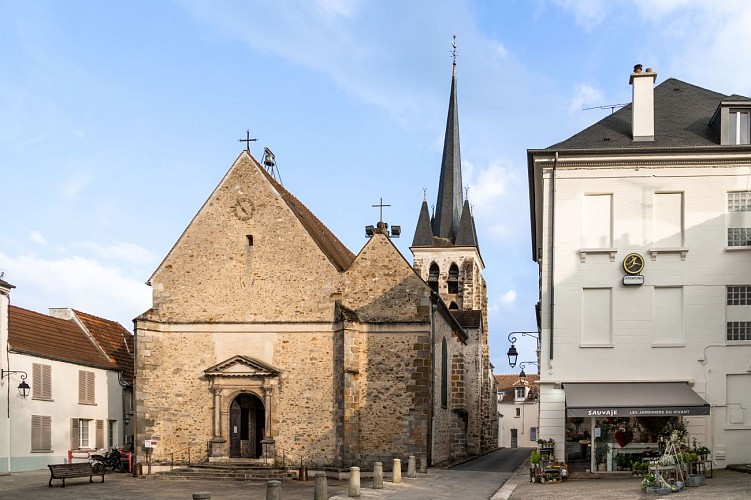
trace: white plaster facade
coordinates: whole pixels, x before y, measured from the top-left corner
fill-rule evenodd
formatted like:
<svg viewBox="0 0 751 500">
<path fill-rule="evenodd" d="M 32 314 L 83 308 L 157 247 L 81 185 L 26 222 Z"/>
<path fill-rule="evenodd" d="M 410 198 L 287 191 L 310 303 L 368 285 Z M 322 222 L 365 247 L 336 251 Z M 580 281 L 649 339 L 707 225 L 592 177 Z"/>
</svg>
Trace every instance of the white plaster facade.
<svg viewBox="0 0 751 500">
<path fill-rule="evenodd" d="M 729 340 L 728 322 L 751 322 L 751 305 L 727 305 L 728 293 L 745 293 L 751 284 L 751 244 L 728 246 L 728 229 L 751 227 L 751 213 L 746 202 L 751 195 L 751 149 L 747 146 L 723 147 L 717 146 L 660 148 L 658 144 L 641 144 L 641 148 L 591 147 L 555 147 L 528 151 L 534 258 L 541 268 L 541 325 L 540 438 L 556 440 L 556 456 L 564 456 L 565 384 L 577 382 L 685 382 L 711 406 L 710 415 L 685 417 L 689 437 L 711 448 L 715 468 L 751 460 L 751 337 L 740 335 L 743 340 Z M 633 252 L 644 256 L 643 285 L 624 286 L 624 258 Z M 741 199 L 740 211 L 728 211 L 734 199 Z M 660 120 L 654 130 L 656 142 L 661 140 Z M 694 92 L 695 88 L 681 82 L 681 91 Z"/>
<path fill-rule="evenodd" d="M 520 385 L 514 387 L 514 394 L 502 397 L 505 391 L 499 391 L 498 406 L 499 430 L 498 447 L 511 448 L 536 447 L 539 412 L 539 401 L 535 398 L 529 398 L 530 386 Z M 519 390 L 524 391 L 523 395 L 515 393 Z"/>
</svg>

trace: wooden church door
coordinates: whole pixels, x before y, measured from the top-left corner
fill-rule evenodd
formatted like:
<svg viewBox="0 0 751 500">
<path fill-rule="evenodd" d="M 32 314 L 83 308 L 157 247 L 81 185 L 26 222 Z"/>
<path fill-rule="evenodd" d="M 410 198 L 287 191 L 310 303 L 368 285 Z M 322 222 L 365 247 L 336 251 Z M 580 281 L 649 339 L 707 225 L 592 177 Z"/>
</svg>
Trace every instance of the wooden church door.
<svg viewBox="0 0 751 500">
<path fill-rule="evenodd" d="M 259 398 L 251 394 L 240 394 L 231 402 L 229 419 L 230 427 L 230 458 L 258 458 L 261 454 L 261 442 L 263 438 L 264 412 L 263 405 Z"/>
</svg>

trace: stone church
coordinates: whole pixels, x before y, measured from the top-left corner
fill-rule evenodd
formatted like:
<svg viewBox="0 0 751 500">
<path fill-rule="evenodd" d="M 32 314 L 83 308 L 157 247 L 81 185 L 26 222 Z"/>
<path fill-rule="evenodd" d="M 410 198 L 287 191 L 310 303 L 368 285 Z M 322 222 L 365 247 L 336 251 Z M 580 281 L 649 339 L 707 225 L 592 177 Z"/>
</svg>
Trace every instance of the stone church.
<svg viewBox="0 0 751 500">
<path fill-rule="evenodd" d="M 136 319 L 136 443 L 157 440 L 153 456 L 157 461 L 185 448 L 206 449 L 209 460 L 285 457 L 310 466 L 348 467 L 424 453 L 430 465 L 480 453 L 497 446 L 495 383 L 488 353 L 487 304 L 482 262 L 469 203 L 463 199 L 454 65 L 436 211 L 431 217 L 426 200 L 422 205 L 413 241 L 414 267 L 409 264 L 392 243 L 387 225 L 379 222 L 365 246 L 355 256 L 307 207 L 275 179 L 247 150 L 242 152 L 148 281 L 153 290 L 153 306 Z"/>
</svg>

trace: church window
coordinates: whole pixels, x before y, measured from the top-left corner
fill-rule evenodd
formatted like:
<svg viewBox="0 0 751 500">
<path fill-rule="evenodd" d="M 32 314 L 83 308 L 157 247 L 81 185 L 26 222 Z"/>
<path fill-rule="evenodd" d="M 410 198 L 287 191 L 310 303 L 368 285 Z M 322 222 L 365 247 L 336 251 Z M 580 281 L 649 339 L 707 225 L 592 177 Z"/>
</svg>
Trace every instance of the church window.
<svg viewBox="0 0 751 500">
<path fill-rule="evenodd" d="M 428 284 L 434 292 L 438 292 L 438 282 L 440 270 L 438 265 L 434 262 L 430 265 L 429 271 Z"/>
<path fill-rule="evenodd" d="M 249 246 L 253 246 L 253 235 L 246 235 L 248 243 Z"/>
<path fill-rule="evenodd" d="M 448 293 L 453 294 L 457 294 L 459 287 L 459 271 L 458 266 L 454 263 L 451 264 L 449 271 L 447 284 L 448 286 Z"/>
<path fill-rule="evenodd" d="M 447 381 L 448 377 L 447 346 L 446 340 L 444 337 L 442 341 L 441 360 L 441 404 L 442 408 L 446 408 L 448 405 L 448 386 Z"/>
</svg>

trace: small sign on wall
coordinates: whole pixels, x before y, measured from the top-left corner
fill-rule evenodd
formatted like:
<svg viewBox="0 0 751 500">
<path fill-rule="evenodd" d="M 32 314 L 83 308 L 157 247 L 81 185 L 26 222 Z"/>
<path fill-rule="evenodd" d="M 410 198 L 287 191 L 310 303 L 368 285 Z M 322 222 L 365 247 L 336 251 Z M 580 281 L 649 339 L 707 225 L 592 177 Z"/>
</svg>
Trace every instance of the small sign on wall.
<svg viewBox="0 0 751 500">
<path fill-rule="evenodd" d="M 644 275 L 625 275 L 623 278 L 623 285 L 628 286 L 639 286 L 644 284 Z"/>
<path fill-rule="evenodd" d="M 158 441 L 156 440 L 145 440 L 144 443 L 144 447 L 147 448 L 156 448 L 158 444 Z"/>
</svg>

